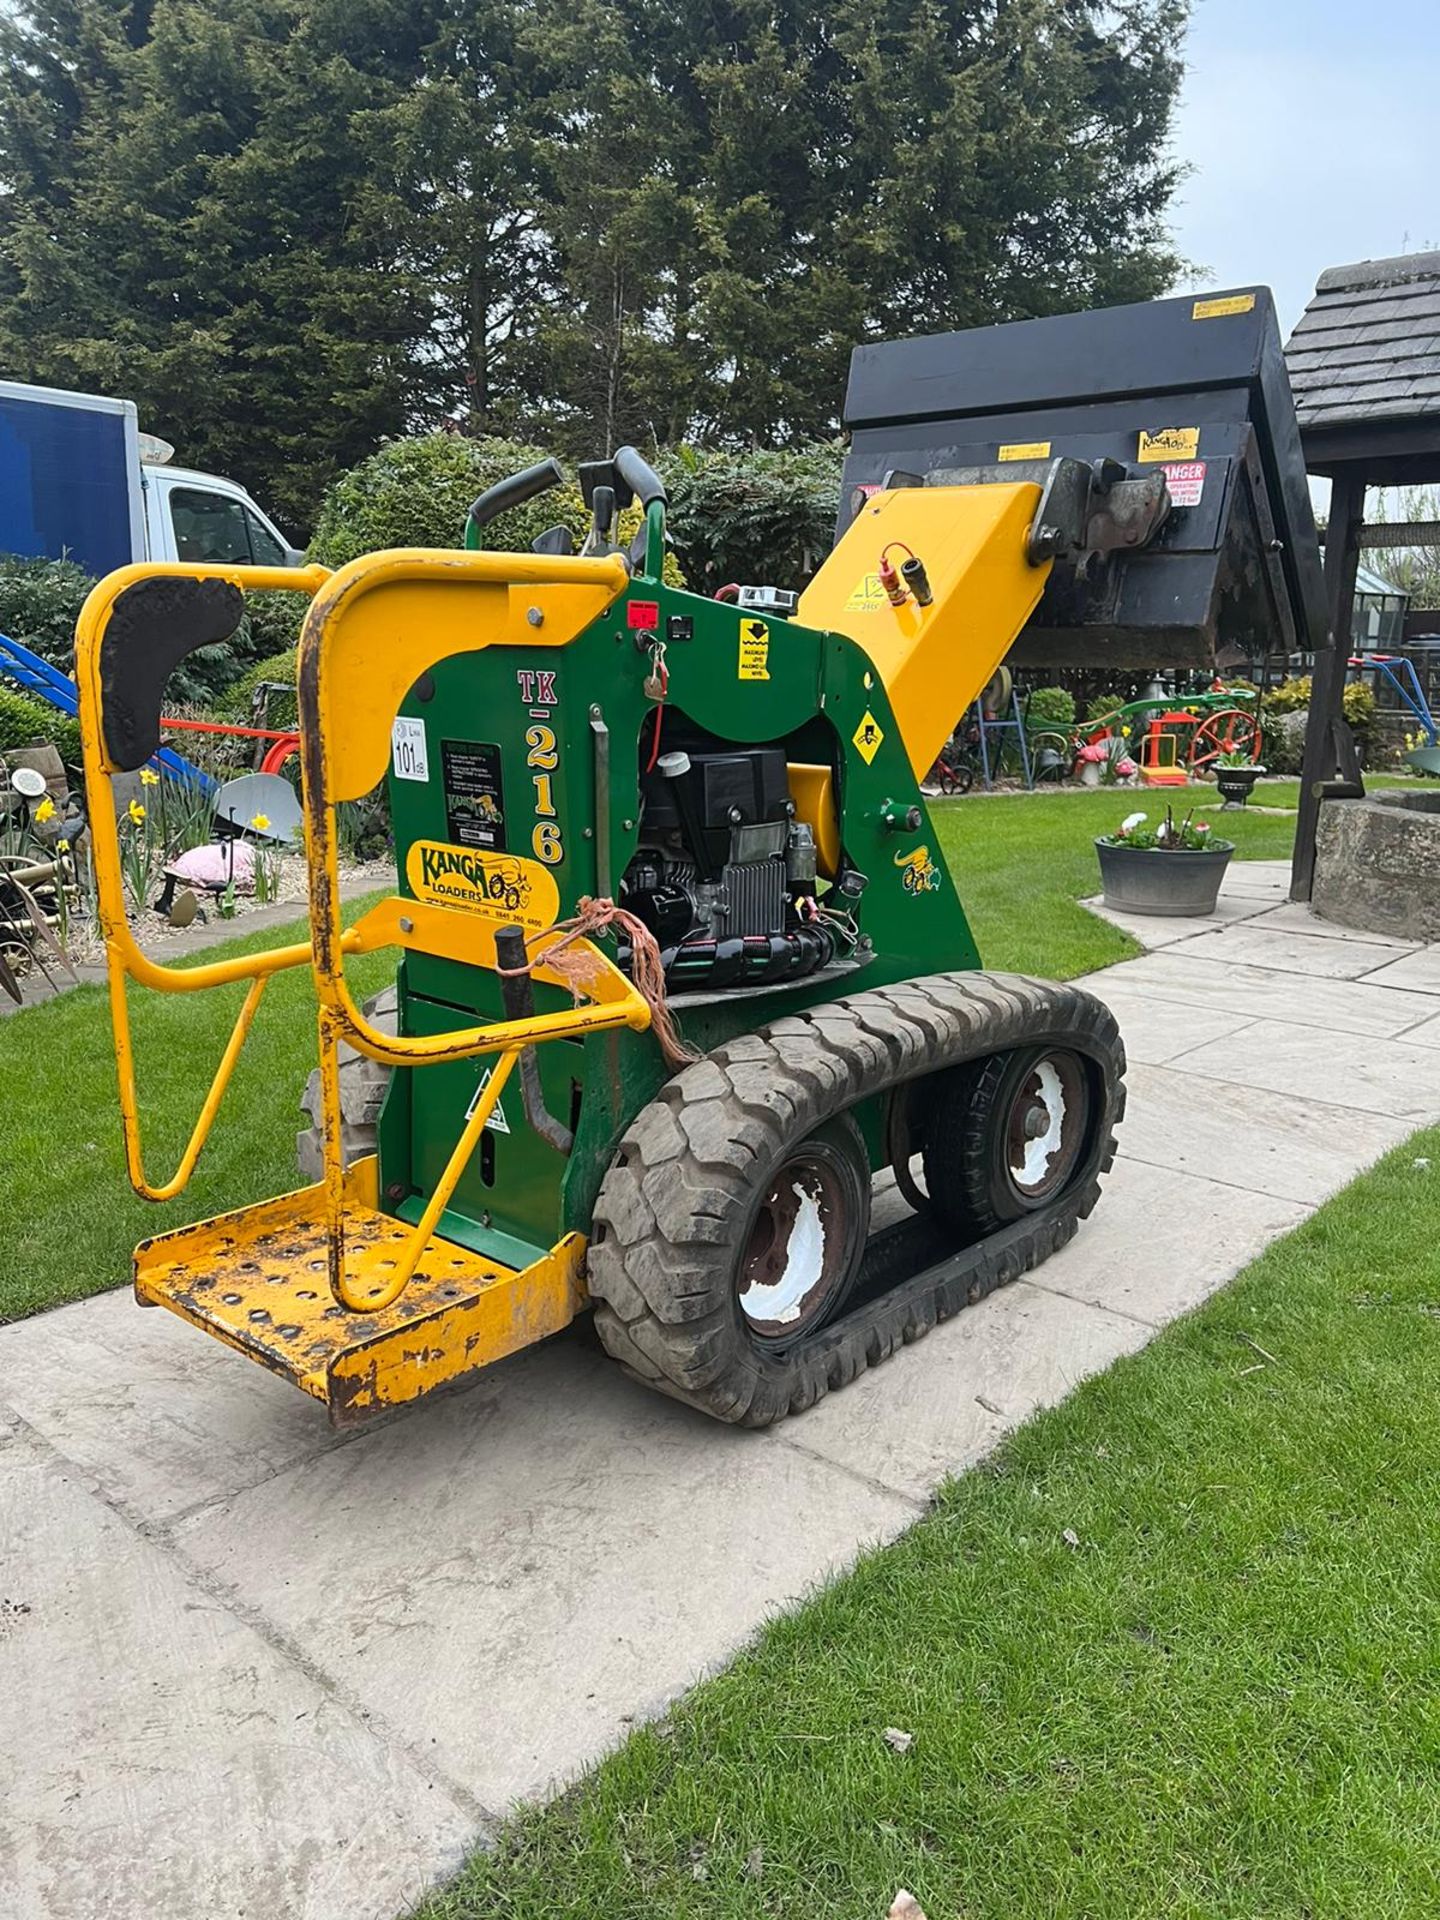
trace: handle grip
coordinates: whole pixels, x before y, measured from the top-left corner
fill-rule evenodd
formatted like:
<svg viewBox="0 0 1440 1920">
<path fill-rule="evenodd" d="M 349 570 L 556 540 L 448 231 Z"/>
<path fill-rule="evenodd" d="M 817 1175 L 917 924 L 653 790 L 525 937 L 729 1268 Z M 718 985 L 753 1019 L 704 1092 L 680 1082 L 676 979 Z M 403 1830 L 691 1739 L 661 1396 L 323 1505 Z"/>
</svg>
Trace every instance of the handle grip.
<svg viewBox="0 0 1440 1920">
<path fill-rule="evenodd" d="M 557 460 L 552 457 L 496 483 L 480 495 L 469 508 L 467 525 L 479 530 L 508 510 L 520 505 L 539 494 L 564 482 L 564 473 Z"/>
<path fill-rule="evenodd" d="M 646 509 L 655 501 L 667 503 L 667 496 L 665 486 L 659 475 L 635 448 L 627 445 L 617 449 L 613 457 L 613 465 L 618 476 Z"/>
<path fill-rule="evenodd" d="M 497 927 L 494 936 L 495 953 L 500 977 L 502 1004 L 507 1020 L 529 1019 L 534 1013 L 533 981 L 527 969 L 528 957 L 523 929 L 516 924 Z"/>
</svg>

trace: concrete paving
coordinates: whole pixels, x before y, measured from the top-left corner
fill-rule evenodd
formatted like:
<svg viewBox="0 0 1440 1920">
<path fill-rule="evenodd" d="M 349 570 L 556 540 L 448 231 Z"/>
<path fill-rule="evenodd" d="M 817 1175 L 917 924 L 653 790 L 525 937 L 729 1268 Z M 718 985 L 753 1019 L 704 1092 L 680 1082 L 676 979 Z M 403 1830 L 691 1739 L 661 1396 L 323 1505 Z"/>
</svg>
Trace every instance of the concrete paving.
<svg viewBox="0 0 1440 1920">
<path fill-rule="evenodd" d="M 340 1439 L 295 1391 L 160 1312 L 141 1313 L 121 1291 L 0 1329 L 0 1910 L 7 1920 L 390 1919 L 483 1838 L 516 1800 L 549 1793 L 743 1643 L 769 1615 L 914 1521 L 941 1477 L 975 1463 L 1015 1424 L 1145 1343 L 1439 1107 L 1440 951 L 1346 936 L 1285 904 L 1285 869 L 1257 862 L 1232 869 L 1215 923 L 1125 922 L 1161 948 L 1093 977 L 1120 1017 L 1134 1067 L 1121 1154 L 1098 1212 L 1060 1256 L 799 1419 L 757 1436 L 720 1427 L 628 1383 L 580 1329 L 493 1369 L 472 1387 Z"/>
</svg>

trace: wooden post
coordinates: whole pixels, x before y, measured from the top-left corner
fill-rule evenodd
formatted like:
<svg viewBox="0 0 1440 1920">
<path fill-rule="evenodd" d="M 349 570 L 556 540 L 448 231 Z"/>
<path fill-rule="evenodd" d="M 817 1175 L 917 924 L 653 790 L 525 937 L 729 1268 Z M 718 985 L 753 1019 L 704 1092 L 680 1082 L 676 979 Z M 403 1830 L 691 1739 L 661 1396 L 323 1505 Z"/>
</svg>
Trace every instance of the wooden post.
<svg viewBox="0 0 1440 1920">
<path fill-rule="evenodd" d="M 1324 560 L 1328 625 L 1327 644 L 1315 654 L 1310 705 L 1305 736 L 1296 837 L 1292 860 L 1291 900 L 1309 901 L 1313 886 L 1318 816 L 1325 784 L 1334 780 L 1340 770 L 1337 752 L 1337 723 L 1343 728 L 1343 696 L 1351 643 L 1354 595 L 1359 556 L 1359 531 L 1364 519 L 1366 483 L 1363 468 L 1345 466 L 1333 478 Z"/>
</svg>

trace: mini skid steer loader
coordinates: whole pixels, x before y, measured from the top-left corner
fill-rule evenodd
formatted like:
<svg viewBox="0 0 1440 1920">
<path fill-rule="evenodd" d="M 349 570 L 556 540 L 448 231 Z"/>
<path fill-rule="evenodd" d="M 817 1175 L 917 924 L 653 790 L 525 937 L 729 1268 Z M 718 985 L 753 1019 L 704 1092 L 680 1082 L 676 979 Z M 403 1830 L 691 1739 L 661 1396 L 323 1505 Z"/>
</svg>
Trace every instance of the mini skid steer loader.
<svg viewBox="0 0 1440 1920">
<path fill-rule="evenodd" d="M 1086 990 L 984 971 L 919 782 L 954 724 L 1043 602 L 1070 608 L 1153 548 L 1173 519 L 1165 469 L 1095 450 L 965 463 L 938 440 L 919 471 L 868 473 L 881 431 L 870 417 L 854 443 L 862 468 L 833 551 L 800 596 L 764 586 L 709 600 L 665 583 L 665 488 L 633 448 L 581 469 L 592 526 L 579 554 L 559 527 L 527 553 L 480 550 L 484 523 L 562 478 L 553 460 L 490 490 L 473 507 L 464 550 L 379 551 L 336 570 L 161 565 L 129 567 L 99 583 L 79 619 L 77 677 L 129 1173 L 140 1194 L 165 1201 L 188 1181 L 268 981 L 282 968 L 309 967 L 319 1003 L 313 1185 L 143 1242 L 135 1255 L 135 1291 L 291 1380 L 344 1424 L 420 1396 L 559 1330 L 589 1306 L 605 1348 L 638 1378 L 725 1421 L 758 1426 L 800 1409 L 1056 1250 L 1095 1204 L 1123 1105 L 1123 1051 L 1111 1014 Z M 127 924 L 109 780 L 155 752 L 166 676 L 190 651 L 228 637 L 257 587 L 306 593 L 298 694 L 312 938 L 307 943 L 176 970 L 144 955 Z M 127 1006 L 129 982 L 173 993 L 246 983 L 235 1027 L 178 1170 L 162 1182 L 145 1172 Z M 338 900 L 336 811 L 387 781 L 400 889 L 346 928 Z M 383 948 L 401 956 L 387 1009 L 356 1004 L 345 962 Z M 892 1171 L 906 1217 L 871 1233 L 872 1183 Z M 644 522 L 630 551 L 616 549 L 615 515 L 635 498 Z"/>
</svg>

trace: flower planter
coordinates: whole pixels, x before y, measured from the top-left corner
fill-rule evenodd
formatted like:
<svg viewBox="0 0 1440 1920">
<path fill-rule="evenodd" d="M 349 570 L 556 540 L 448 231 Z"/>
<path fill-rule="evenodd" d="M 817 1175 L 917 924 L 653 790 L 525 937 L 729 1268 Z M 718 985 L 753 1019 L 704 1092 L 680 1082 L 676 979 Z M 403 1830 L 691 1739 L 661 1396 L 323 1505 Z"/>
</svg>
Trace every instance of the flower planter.
<svg viewBox="0 0 1440 1920">
<path fill-rule="evenodd" d="M 1215 769 L 1216 785 L 1225 807 L 1242 807 L 1247 804 L 1256 781 L 1267 769 L 1257 764 L 1246 766 L 1220 766 Z"/>
<path fill-rule="evenodd" d="M 1226 843 L 1202 850 L 1168 850 L 1109 845 L 1096 840 L 1105 905 L 1119 911 L 1151 915 L 1205 917 L 1214 913 L 1220 884 L 1233 853 L 1233 845 Z"/>
</svg>

